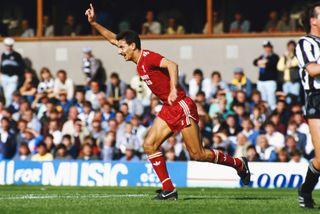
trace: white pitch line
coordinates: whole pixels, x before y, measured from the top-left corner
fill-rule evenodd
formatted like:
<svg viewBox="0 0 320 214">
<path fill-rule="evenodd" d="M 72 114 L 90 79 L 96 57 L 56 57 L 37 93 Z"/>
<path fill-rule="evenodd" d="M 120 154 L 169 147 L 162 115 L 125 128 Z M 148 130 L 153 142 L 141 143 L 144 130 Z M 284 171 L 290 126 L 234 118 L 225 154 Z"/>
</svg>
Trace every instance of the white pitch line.
<svg viewBox="0 0 320 214">
<path fill-rule="evenodd" d="M 35 195 L 29 194 L 27 195 L 3 197 L 0 196 L 0 200 L 8 200 L 27 199 L 45 199 L 64 198 L 117 198 L 136 197 L 144 197 L 149 195 L 143 194 L 125 194 L 119 195 L 121 194 L 103 195 Z"/>
</svg>

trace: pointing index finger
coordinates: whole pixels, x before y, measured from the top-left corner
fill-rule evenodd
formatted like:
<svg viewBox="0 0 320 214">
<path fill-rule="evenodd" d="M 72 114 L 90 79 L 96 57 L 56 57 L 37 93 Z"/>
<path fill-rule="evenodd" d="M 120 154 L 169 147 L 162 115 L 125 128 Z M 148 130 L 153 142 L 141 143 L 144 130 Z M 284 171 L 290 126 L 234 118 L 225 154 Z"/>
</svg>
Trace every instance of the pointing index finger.
<svg viewBox="0 0 320 214">
<path fill-rule="evenodd" d="M 90 6 L 91 10 L 94 10 L 92 3 L 90 3 Z"/>
</svg>

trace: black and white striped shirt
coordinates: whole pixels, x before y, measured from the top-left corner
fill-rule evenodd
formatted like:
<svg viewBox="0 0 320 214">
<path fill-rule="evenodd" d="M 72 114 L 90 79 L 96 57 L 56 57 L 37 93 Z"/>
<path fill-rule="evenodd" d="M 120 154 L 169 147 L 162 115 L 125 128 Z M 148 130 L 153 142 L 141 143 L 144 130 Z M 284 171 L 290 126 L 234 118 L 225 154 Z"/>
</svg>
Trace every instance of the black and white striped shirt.
<svg viewBox="0 0 320 214">
<path fill-rule="evenodd" d="M 306 69 L 307 65 L 311 63 L 313 63 L 320 64 L 320 38 L 317 37 L 309 34 L 301 38 L 300 39 L 295 49 L 295 53 L 299 63 L 299 68 L 300 66 L 299 72 L 304 90 L 315 90 L 320 89 L 320 76 L 314 78 L 310 76 Z"/>
</svg>

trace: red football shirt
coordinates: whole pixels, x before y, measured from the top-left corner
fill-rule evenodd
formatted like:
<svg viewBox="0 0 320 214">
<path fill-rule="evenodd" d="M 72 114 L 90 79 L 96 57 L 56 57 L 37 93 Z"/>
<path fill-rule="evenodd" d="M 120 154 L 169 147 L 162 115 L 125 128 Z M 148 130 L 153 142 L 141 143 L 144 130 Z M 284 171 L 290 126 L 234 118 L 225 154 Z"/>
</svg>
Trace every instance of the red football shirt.
<svg viewBox="0 0 320 214">
<path fill-rule="evenodd" d="M 169 105 L 168 101 L 168 97 L 170 92 L 170 78 L 168 70 L 160 67 L 161 60 L 165 57 L 157 53 L 147 50 L 142 50 L 140 58 L 137 65 L 137 71 L 139 75 L 142 79 L 148 86 L 154 94 L 160 98 L 164 105 Z M 178 102 L 186 96 L 185 92 L 179 84 L 177 87 L 177 99 L 173 104 Z"/>
</svg>

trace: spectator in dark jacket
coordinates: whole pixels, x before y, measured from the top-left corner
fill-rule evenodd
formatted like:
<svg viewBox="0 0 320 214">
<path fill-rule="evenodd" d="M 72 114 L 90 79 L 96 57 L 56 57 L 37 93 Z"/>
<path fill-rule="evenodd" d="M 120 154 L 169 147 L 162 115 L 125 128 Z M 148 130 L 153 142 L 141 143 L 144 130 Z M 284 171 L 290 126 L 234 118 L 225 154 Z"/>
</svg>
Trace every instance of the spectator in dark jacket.
<svg viewBox="0 0 320 214">
<path fill-rule="evenodd" d="M 273 52 L 273 46 L 270 41 L 266 41 L 263 43 L 264 53 L 254 60 L 253 64 L 259 68 L 259 79 L 257 83 L 257 88 L 261 93 L 262 99 L 267 102 L 271 109 L 275 109 L 276 99 L 275 93 L 277 88 L 277 78 L 278 76 L 277 65 L 279 58 L 279 56 Z"/>
</svg>

